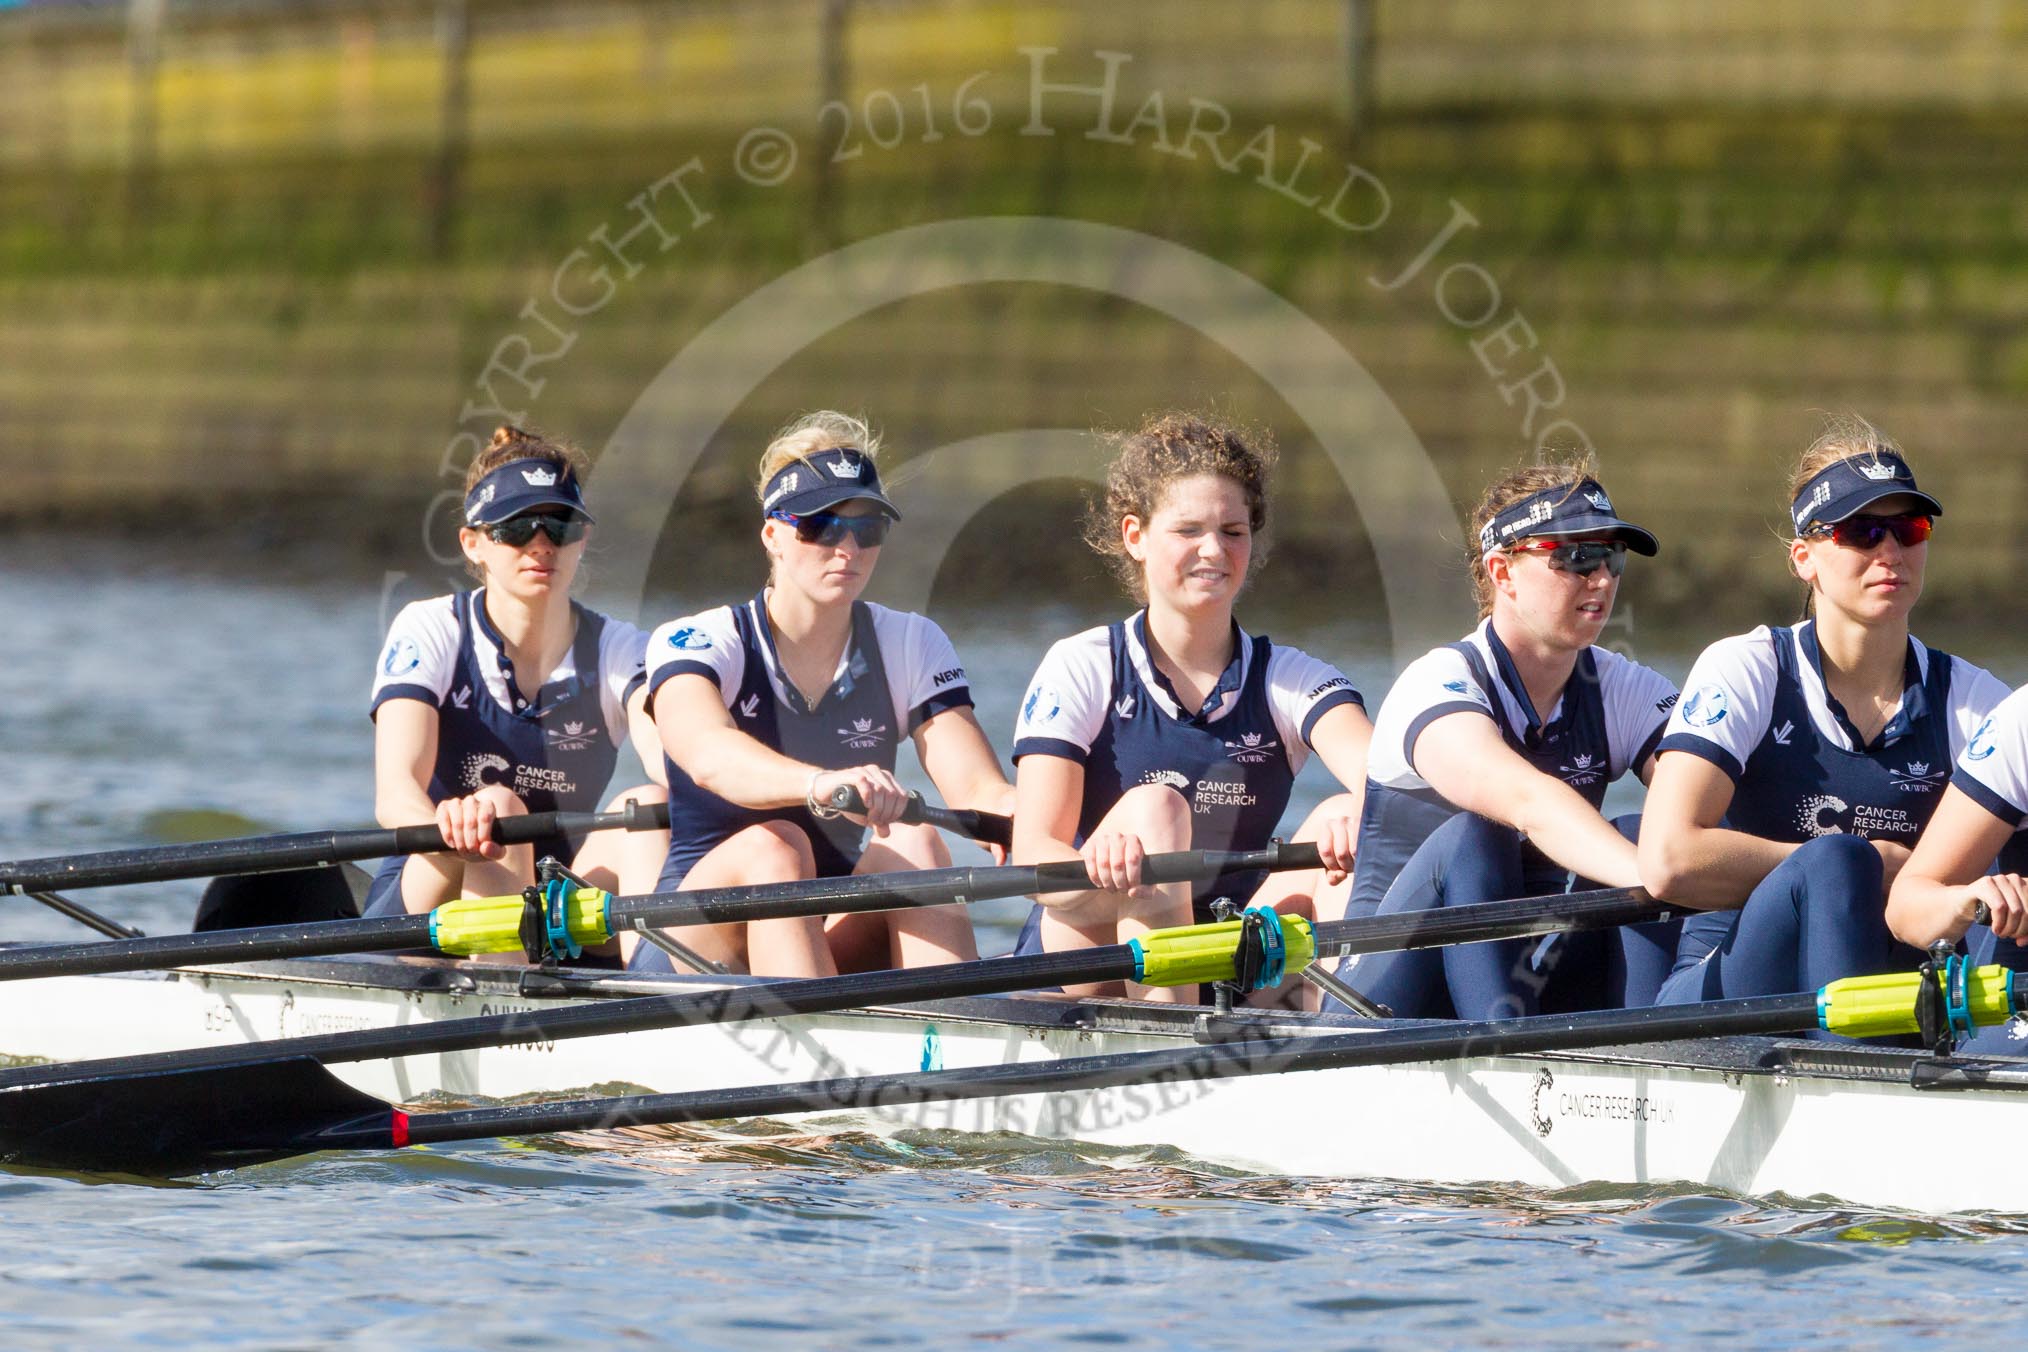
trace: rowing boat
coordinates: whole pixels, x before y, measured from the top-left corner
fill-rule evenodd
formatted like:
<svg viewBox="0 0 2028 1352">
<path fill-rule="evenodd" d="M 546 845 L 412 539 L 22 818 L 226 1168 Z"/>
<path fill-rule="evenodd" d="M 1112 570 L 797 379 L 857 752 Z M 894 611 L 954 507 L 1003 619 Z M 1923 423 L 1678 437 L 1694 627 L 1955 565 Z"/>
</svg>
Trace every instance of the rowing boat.
<svg viewBox="0 0 2028 1352">
<path fill-rule="evenodd" d="M 883 1133 L 923 1130 L 1010 1133 L 1128 1147 L 1172 1146 L 1211 1163 L 1263 1172 L 1557 1188 L 1585 1184 L 1686 1184 L 1744 1193 L 1813 1196 L 1919 1211 L 2028 1211 L 2028 1185 L 1941 1141 L 1992 1140 L 2019 1122 L 2028 1061 L 1975 1061 L 1863 1046 L 1740 1037 L 1610 1048 L 1038 1093 L 909 1106 L 854 1104 L 802 1119 Z M 501 1100 L 631 1086 L 668 1093 L 1187 1048 L 1205 1041 L 1302 1039 L 1403 1027 L 1403 1022 L 1205 1009 L 1127 1001 L 987 997 L 548 1041 L 336 1065 L 332 1072 L 363 1091 L 410 1104 L 434 1095 Z M 82 976 L 0 985 L 0 1051 L 17 1058 L 56 1060 L 244 1043 L 757 983 L 751 978 L 614 975 L 364 955 L 114 976 Z"/>
</svg>

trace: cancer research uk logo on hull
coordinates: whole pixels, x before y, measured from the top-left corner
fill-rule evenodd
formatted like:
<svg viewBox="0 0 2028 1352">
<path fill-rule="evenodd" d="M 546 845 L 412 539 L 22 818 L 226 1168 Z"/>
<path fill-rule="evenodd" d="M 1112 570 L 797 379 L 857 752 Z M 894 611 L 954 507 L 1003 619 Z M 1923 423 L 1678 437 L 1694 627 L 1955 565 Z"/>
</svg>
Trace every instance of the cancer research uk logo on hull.
<svg viewBox="0 0 2028 1352">
<path fill-rule="evenodd" d="M 1695 728 L 1710 728 L 1721 722 L 1728 714 L 1728 696 L 1722 687 L 1713 684 L 1699 687 L 1681 705 L 1680 714 L 1686 725 Z"/>
</svg>

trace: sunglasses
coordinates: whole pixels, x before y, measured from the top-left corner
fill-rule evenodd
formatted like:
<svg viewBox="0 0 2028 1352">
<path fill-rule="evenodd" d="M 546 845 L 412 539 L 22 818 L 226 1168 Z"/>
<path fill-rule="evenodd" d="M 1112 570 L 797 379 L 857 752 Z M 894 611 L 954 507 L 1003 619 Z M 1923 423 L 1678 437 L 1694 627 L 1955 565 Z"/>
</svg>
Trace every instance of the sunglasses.
<svg viewBox="0 0 2028 1352">
<path fill-rule="evenodd" d="M 799 515 L 782 511 L 770 511 L 768 517 L 791 526 L 802 543 L 834 548 L 850 535 L 861 549 L 879 547 L 884 542 L 892 522 L 886 515 L 845 516 L 826 511 Z"/>
<path fill-rule="evenodd" d="M 1909 548 L 1930 540 L 1933 528 L 1933 518 L 1923 514 L 1888 515 L 1855 515 L 1833 524 L 1817 524 L 1806 532 L 1806 536 L 1830 539 L 1840 546 L 1865 551 L 1876 549 L 1890 533 L 1902 547 Z"/>
<path fill-rule="evenodd" d="M 482 528 L 493 542 L 517 548 L 527 545 L 539 530 L 555 545 L 561 547 L 584 538 L 586 523 L 579 517 L 556 514 L 534 514 L 517 516 Z"/>
<path fill-rule="evenodd" d="M 1527 552 L 1544 554 L 1550 569 L 1567 572 L 1586 578 L 1603 566 L 1613 578 L 1623 575 L 1628 548 L 1623 541 L 1599 542 L 1561 542 L 1542 540 L 1507 546 L 1510 552 Z"/>
</svg>

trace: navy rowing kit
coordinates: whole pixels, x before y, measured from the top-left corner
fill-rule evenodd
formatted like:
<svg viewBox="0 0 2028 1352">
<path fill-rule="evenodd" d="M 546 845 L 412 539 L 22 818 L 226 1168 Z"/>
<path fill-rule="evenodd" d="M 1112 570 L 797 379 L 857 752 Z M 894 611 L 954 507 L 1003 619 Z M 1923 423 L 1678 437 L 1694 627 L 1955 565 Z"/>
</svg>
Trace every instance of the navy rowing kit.
<svg viewBox="0 0 2028 1352">
<path fill-rule="evenodd" d="M 650 701 L 668 680 L 687 674 L 711 681 L 736 727 L 782 755 L 827 771 L 871 764 L 892 771 L 900 744 L 937 714 L 973 705 L 968 678 L 946 634 L 928 618 L 864 602 L 854 602 L 850 635 L 830 684 L 815 703 L 809 702 L 783 672 L 766 613 L 766 591 L 743 605 L 723 607 L 663 624 L 648 640 Z M 671 845 L 657 888 L 672 891 L 711 849 L 750 825 L 773 821 L 792 823 L 810 840 L 819 877 L 849 875 L 863 850 L 864 828 L 846 818 L 818 819 L 803 806 L 757 809 L 732 803 L 700 786 L 673 761 L 668 763 Z M 642 944 L 632 960 L 635 968 L 667 969 L 667 958 L 656 948 Z"/>
<path fill-rule="evenodd" d="M 636 627 L 572 603 L 577 628 L 571 646 L 531 700 L 521 693 L 504 643 L 485 611 L 484 589 L 434 598 L 404 607 L 392 624 L 376 675 L 371 707 L 375 715 L 388 700 L 413 699 L 435 708 L 439 718 L 436 753 L 428 794 L 433 804 L 496 784 L 514 791 L 530 812 L 597 810 L 627 735 L 626 701 L 642 679 L 646 635 Z M 363 909 L 367 915 L 402 913 L 399 879 L 405 859 L 387 859 L 376 876 Z M 575 843 L 561 836 L 535 842 L 535 858 L 550 855 L 567 862 L 575 853 Z"/>
<path fill-rule="evenodd" d="M 1866 740 L 1827 688 L 1814 621 L 1787 628 L 1762 628 L 1714 643 L 1696 662 L 1660 750 L 1695 755 L 1718 767 L 1735 785 L 1723 827 L 1773 841 L 1800 845 L 1754 889 L 1740 909 L 1702 912 L 1686 920 L 1674 971 L 1661 992 L 1660 1003 L 1807 991 L 1839 978 L 1913 966 L 1921 956 L 1895 942 L 1885 925 L 1882 860 L 1872 840 L 1912 847 L 1951 779 L 1951 766 L 2007 691 L 1983 669 L 1909 639 L 1901 706 L 1877 736 Z"/>
<path fill-rule="evenodd" d="M 1950 783 L 2011 828 L 2014 833 L 1998 853 L 1996 872 L 2028 876 L 2028 686 L 2006 697 L 1974 732 L 1957 761 Z M 1999 963 L 2017 971 L 2028 970 L 2028 944 L 1996 937 L 1984 926 L 1973 926 L 1965 937 L 1969 955 L 1975 964 Z M 2024 1055 L 2024 1039 L 2028 1039 L 2028 1022 L 2019 1018 L 1979 1033 L 1962 1049 L 1974 1054 Z"/>
<path fill-rule="evenodd" d="M 1466 812 L 1442 796 L 1415 768 L 1416 742 L 1431 724 L 1455 714 L 1490 719 L 1508 747 L 1540 773 L 1559 779 L 1597 809 L 1612 781 L 1645 765 L 1660 739 L 1678 692 L 1665 676 L 1597 645 L 1582 651 L 1555 706 L 1538 713 L 1505 645 L 1488 619 L 1463 640 L 1433 650 L 1404 669 L 1381 707 L 1372 742 L 1349 917 L 1397 913 L 1564 891 L 1574 879 L 1510 827 Z M 1614 935 L 1574 936 L 1560 942 L 1514 941 L 1366 956 L 1340 969 L 1354 987 L 1403 1016 L 1493 1017 L 1624 1002 L 1631 995 L 1645 1003 L 1673 956 L 1674 930 L 1661 937 L 1643 925 Z"/>
<path fill-rule="evenodd" d="M 1261 849 L 1276 832 L 1319 719 L 1341 705 L 1364 705 L 1349 679 L 1329 663 L 1234 628 L 1234 656 L 1202 704 L 1186 711 L 1170 682 L 1151 662 L 1145 610 L 1124 621 L 1092 629 L 1054 644 L 1038 668 L 1022 704 L 1016 730 L 1014 759 L 1043 754 L 1076 762 L 1085 772 L 1075 840 L 1080 844 L 1127 791 L 1143 784 L 1169 784 L 1192 806 L 1192 849 Z M 1193 903 L 1199 920 L 1209 918 L 1209 901 L 1223 895 L 1243 902 L 1263 878 L 1255 873 L 1211 879 L 1197 887 Z M 1016 952 L 1039 951 L 1040 906 L 1030 914 Z"/>
</svg>

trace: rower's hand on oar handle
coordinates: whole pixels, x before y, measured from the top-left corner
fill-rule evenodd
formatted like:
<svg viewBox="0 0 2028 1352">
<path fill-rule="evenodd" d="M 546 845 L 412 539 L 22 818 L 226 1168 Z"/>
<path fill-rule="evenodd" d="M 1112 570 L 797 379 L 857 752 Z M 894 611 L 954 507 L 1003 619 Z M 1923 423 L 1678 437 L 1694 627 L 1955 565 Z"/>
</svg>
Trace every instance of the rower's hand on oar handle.
<svg viewBox="0 0 2028 1352">
<path fill-rule="evenodd" d="M 820 816 L 841 814 L 870 826 L 876 836 L 885 837 L 889 826 L 905 820 L 911 797 L 889 771 L 877 766 L 860 766 L 841 770 L 820 772 L 813 777 L 807 793 L 808 805 Z"/>
<path fill-rule="evenodd" d="M 1104 891 L 1130 894 L 1143 899 L 1153 898 L 1152 886 L 1144 886 L 1141 873 L 1148 854 L 1141 840 L 1133 834 L 1114 830 L 1102 830 L 1087 839 L 1080 853 L 1093 886 Z"/>
<path fill-rule="evenodd" d="M 1989 926 L 1997 937 L 2012 940 L 2028 939 L 2028 880 L 2017 874 L 2007 873 L 1981 876 L 1968 888 L 1968 897 L 1972 902 L 1971 923 Z"/>
<path fill-rule="evenodd" d="M 508 848 L 495 838 L 496 826 L 520 801 L 508 791 L 489 786 L 473 794 L 444 800 L 437 805 L 435 823 L 443 841 L 450 851 L 469 861 L 501 859 Z"/>
<path fill-rule="evenodd" d="M 1334 886 L 1343 882 L 1352 873 L 1355 862 L 1358 827 L 1358 818 L 1347 816 L 1327 818 L 1319 824 L 1313 841 L 1325 870 L 1327 883 Z"/>
</svg>

